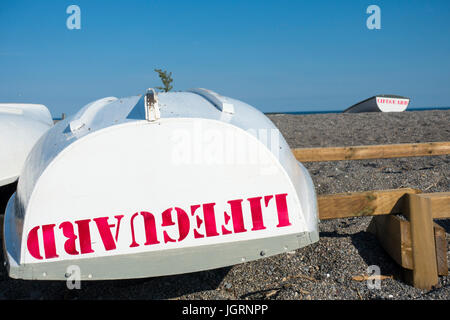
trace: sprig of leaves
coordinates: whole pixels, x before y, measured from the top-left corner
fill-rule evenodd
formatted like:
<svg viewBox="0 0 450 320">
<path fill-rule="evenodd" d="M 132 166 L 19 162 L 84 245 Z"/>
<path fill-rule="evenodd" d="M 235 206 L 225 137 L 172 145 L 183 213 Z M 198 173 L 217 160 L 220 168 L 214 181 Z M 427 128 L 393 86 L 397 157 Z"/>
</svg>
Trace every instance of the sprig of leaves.
<svg viewBox="0 0 450 320">
<path fill-rule="evenodd" d="M 173 89 L 173 86 L 171 84 L 173 80 L 171 76 L 172 76 L 172 72 L 168 73 L 164 69 L 164 71 L 160 69 L 156 69 L 153 71 L 157 72 L 163 84 L 163 87 L 157 87 L 155 88 L 164 92 L 168 92 Z"/>
</svg>

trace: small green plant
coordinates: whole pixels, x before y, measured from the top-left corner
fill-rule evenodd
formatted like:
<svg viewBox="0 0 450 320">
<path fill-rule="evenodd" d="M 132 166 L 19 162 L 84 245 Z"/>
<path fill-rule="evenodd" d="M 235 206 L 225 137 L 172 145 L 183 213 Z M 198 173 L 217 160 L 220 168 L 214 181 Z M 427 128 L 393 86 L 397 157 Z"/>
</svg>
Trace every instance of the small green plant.
<svg viewBox="0 0 450 320">
<path fill-rule="evenodd" d="M 168 73 L 164 69 L 164 71 L 160 69 L 155 69 L 154 71 L 158 73 L 161 80 L 164 86 L 165 87 L 156 87 L 156 89 L 166 92 L 167 92 L 174 88 L 173 87 L 171 84 L 173 80 L 171 76 L 172 76 L 172 72 Z"/>
</svg>

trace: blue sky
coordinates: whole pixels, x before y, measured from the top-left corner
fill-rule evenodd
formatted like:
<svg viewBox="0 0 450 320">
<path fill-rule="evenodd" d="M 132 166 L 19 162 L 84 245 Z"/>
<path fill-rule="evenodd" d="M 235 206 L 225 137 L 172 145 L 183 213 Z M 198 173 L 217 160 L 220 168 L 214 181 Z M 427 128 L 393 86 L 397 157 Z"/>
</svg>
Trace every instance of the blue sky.
<svg viewBox="0 0 450 320">
<path fill-rule="evenodd" d="M 204 1 L 138 0 L 118 1 L 81 0 L 63 1 L 16 1 L 1 0 L 0 8 L 0 101 L 38 103 L 47 105 L 55 118 L 63 112 L 70 115 L 90 101 L 107 96 L 123 97 L 142 93 L 147 88 L 161 85 L 154 68 L 165 69 L 173 73 L 175 90 L 204 87 L 225 95 L 242 100 L 264 111 L 308 111 L 341 110 L 361 100 L 376 94 L 396 94 L 411 97 L 411 107 L 450 106 L 450 1 L 399 1 L 336 1 L 286 1 L 214 0 Z M 65 10 L 72 3 L 81 8 L 81 30 L 70 30 L 65 26 L 68 15 Z M 381 30 L 369 30 L 366 25 L 368 5 L 377 4 L 381 10 Z"/>
</svg>

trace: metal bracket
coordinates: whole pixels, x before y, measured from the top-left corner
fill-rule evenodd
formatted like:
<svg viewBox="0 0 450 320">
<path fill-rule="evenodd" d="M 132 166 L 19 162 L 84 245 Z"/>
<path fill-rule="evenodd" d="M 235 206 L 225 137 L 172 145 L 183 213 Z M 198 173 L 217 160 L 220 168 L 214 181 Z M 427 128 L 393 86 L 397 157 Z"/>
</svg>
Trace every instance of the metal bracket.
<svg viewBox="0 0 450 320">
<path fill-rule="evenodd" d="M 157 95 L 154 89 L 150 87 L 147 91 L 145 95 L 145 104 L 146 120 L 151 121 L 155 121 L 159 119 L 160 119 L 160 113 L 158 100 Z"/>
</svg>

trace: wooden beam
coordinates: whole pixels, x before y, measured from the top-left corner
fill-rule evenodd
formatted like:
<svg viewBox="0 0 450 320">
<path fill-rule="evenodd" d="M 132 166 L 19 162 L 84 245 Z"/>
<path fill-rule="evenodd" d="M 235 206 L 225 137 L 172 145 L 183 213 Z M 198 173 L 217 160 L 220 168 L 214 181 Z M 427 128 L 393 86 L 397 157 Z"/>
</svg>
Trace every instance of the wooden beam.
<svg viewBox="0 0 450 320">
<path fill-rule="evenodd" d="M 435 240 L 433 224 L 433 216 L 431 208 L 431 202 L 428 198 L 420 196 L 416 194 L 408 194 L 404 214 L 409 219 L 410 223 L 414 267 L 411 280 L 414 287 L 429 290 L 438 283 L 438 279 L 437 262 Z"/>
<path fill-rule="evenodd" d="M 438 224 L 434 223 L 434 229 L 435 241 L 438 275 L 448 276 L 447 250 L 447 246 L 446 233 L 445 229 Z"/>
<path fill-rule="evenodd" d="M 420 190 L 412 189 L 400 189 L 376 191 L 349 193 L 343 193 L 318 196 L 319 217 L 321 220 L 330 219 L 350 217 L 368 216 L 383 215 L 393 213 L 398 213 L 402 212 L 403 202 L 404 196 L 409 193 L 413 194 L 420 193 Z"/>
<path fill-rule="evenodd" d="M 346 147 L 311 148 L 299 148 L 291 149 L 298 161 L 303 162 L 328 161 L 351 160 L 376 159 L 389 158 L 422 156 L 445 155 L 450 154 L 450 142 L 430 142 L 426 143 L 397 144 L 385 145 L 373 145 Z"/>
<path fill-rule="evenodd" d="M 410 227 L 410 222 L 396 215 L 374 216 L 367 230 L 367 231 L 375 235 L 377 239 L 386 252 L 390 255 L 392 259 L 404 269 L 413 270 L 414 268 L 412 243 Z M 435 223 L 434 224 L 434 236 L 436 249 L 437 267 L 438 275 L 446 276 L 448 275 L 447 252 L 447 244 L 445 231 L 442 227 Z"/>
<path fill-rule="evenodd" d="M 383 216 L 379 216 L 373 217 L 369 226 L 368 231 L 376 236 L 380 244 L 396 263 L 403 267 L 403 268 L 413 270 L 413 262 L 412 247 L 410 231 L 410 223 L 395 215 L 387 215 Z"/>
<path fill-rule="evenodd" d="M 425 193 L 420 195 L 421 198 L 426 198 L 430 202 L 433 218 L 437 219 L 441 219 L 450 218 L 450 192 L 440 192 L 438 193 Z"/>
</svg>

